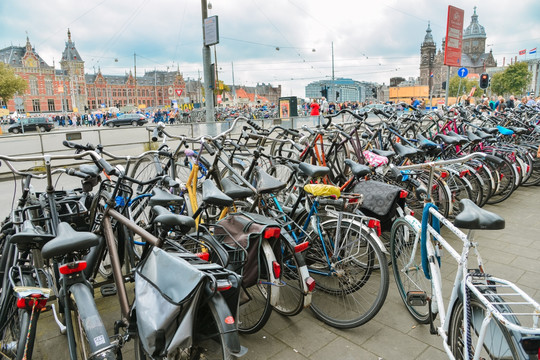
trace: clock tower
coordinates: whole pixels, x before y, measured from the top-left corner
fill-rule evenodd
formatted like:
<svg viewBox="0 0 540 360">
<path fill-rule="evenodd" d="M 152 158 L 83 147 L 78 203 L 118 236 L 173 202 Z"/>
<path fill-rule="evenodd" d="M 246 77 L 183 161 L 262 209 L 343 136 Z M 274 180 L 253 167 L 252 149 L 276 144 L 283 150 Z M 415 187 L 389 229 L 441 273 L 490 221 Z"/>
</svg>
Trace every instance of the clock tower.
<svg viewBox="0 0 540 360">
<path fill-rule="evenodd" d="M 78 112 L 83 114 L 88 103 L 87 99 L 86 84 L 84 72 L 84 62 L 77 50 L 74 43 L 71 38 L 71 33 L 69 29 L 67 30 L 68 40 L 64 49 L 60 63 L 64 79 L 62 79 L 65 88 L 67 88 L 64 94 L 70 97 L 74 111 L 76 108 Z"/>
<path fill-rule="evenodd" d="M 436 53 L 436 45 L 433 39 L 432 32 L 428 21 L 428 26 L 424 40 L 421 46 L 420 78 L 421 85 L 425 86 L 429 86 L 430 94 L 433 84 L 433 79 L 432 75 L 434 70 L 434 64 Z"/>
</svg>

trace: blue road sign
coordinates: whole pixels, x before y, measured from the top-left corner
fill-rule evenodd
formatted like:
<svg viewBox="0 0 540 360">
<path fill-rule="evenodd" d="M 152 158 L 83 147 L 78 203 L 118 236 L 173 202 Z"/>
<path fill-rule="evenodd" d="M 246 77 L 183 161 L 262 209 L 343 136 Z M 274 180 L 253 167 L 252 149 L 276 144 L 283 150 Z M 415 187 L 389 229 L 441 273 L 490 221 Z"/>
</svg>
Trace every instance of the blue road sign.
<svg viewBox="0 0 540 360">
<path fill-rule="evenodd" d="M 469 72 L 467 68 L 463 67 L 462 67 L 458 69 L 458 73 L 457 71 L 459 77 L 464 78 L 468 75 L 468 71 Z"/>
</svg>

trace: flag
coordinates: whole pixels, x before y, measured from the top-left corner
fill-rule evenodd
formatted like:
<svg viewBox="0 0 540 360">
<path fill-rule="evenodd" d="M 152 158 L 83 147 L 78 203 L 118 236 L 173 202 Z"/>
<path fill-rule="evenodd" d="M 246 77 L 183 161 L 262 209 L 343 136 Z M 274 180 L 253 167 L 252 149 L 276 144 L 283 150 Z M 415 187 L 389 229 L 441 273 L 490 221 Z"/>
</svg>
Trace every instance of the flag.
<svg viewBox="0 0 540 360">
<path fill-rule="evenodd" d="M 519 51 L 519 55 L 525 55 L 526 53 L 526 49 Z"/>
<path fill-rule="evenodd" d="M 529 52 L 529 54 L 535 54 L 537 50 L 536 46 L 535 48 L 531 49 Z"/>
<path fill-rule="evenodd" d="M 432 71 L 430 74 L 430 77 L 433 77 L 434 76 Z"/>
</svg>

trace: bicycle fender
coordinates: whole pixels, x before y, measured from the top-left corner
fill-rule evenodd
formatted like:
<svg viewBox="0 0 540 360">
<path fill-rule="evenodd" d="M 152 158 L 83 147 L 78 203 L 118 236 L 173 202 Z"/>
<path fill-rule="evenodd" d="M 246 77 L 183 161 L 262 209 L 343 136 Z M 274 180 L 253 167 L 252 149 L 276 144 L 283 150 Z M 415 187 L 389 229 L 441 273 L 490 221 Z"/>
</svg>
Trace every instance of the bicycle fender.
<svg viewBox="0 0 540 360">
<path fill-rule="evenodd" d="M 385 254 L 390 255 L 389 251 L 386 248 L 386 247 L 382 241 L 379 236 L 376 235 L 375 230 L 368 227 L 364 224 L 358 221 L 354 220 L 353 222 L 357 224 L 362 229 L 363 233 L 364 231 L 371 236 L 373 240 L 374 240 L 381 251 Z"/>
<path fill-rule="evenodd" d="M 272 287 L 271 289 L 270 304 L 275 307 L 279 302 L 279 298 L 280 280 L 275 278 L 274 272 L 270 270 L 270 278 Z M 264 251 L 267 260 L 269 261 L 268 268 L 271 269 L 273 268 L 273 262 L 276 261 L 275 255 L 271 246 L 267 239 L 262 239 L 260 246 L 260 251 Z"/>
<path fill-rule="evenodd" d="M 208 300 L 211 302 L 210 306 L 214 307 L 216 313 L 216 317 L 215 321 L 220 321 L 224 332 L 224 338 L 225 346 L 237 357 L 243 356 L 247 352 L 247 348 L 240 345 L 240 342 L 237 329 L 236 320 L 233 316 L 230 309 L 222 295 L 217 293 Z"/>
<path fill-rule="evenodd" d="M 405 215 L 404 218 L 413 228 L 413 229 L 419 233 L 421 232 L 421 224 L 419 220 L 414 217 L 410 215 Z"/>
</svg>

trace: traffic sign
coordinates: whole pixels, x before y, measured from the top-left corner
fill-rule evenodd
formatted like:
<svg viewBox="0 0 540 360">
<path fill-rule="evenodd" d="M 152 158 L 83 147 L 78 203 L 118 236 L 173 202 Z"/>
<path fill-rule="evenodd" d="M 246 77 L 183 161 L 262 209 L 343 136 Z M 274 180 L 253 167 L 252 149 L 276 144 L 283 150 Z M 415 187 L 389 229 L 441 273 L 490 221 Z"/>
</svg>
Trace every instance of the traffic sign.
<svg viewBox="0 0 540 360">
<path fill-rule="evenodd" d="M 468 71 L 469 72 L 467 68 L 463 67 L 461 67 L 460 69 L 459 67 L 458 73 L 457 71 L 459 77 L 464 78 L 468 75 Z"/>
</svg>

